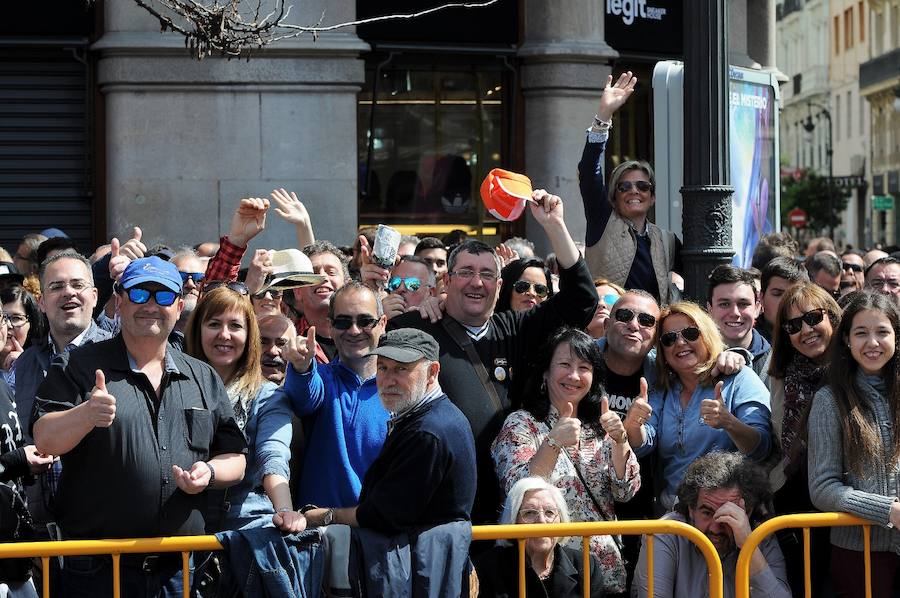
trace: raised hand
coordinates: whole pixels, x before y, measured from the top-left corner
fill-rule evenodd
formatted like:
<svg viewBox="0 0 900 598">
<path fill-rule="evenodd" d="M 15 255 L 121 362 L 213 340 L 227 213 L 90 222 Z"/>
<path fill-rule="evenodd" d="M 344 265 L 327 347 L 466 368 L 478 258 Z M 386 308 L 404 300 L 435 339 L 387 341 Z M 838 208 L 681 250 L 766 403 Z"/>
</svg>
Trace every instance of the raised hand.
<svg viewBox="0 0 900 598">
<path fill-rule="evenodd" d="M 621 444 L 627 442 L 627 434 L 623 423 L 620 417 L 615 411 L 611 411 L 609 407 L 609 401 L 608 397 L 604 395 L 601 399 L 601 409 L 600 424 L 609 437 L 616 443 Z"/>
<path fill-rule="evenodd" d="M 566 402 L 560 412 L 560 416 L 557 422 L 551 429 L 549 434 L 555 441 L 564 446 L 578 446 L 580 441 L 581 422 L 577 417 L 573 417 L 574 411 L 574 405 L 570 402 Z"/>
<path fill-rule="evenodd" d="M 602 121 L 608 121 L 612 116 L 621 106 L 625 104 L 633 92 L 637 83 L 637 79 L 630 70 L 621 74 L 617 80 L 613 84 L 613 76 L 609 75 L 600 100 L 597 115 Z"/>
<path fill-rule="evenodd" d="M 700 410 L 701 417 L 703 422 L 713 428 L 720 429 L 726 426 L 733 416 L 726 407 L 722 393 L 724 382 L 720 381 L 715 386 L 715 399 L 705 399 L 701 401 Z"/>
<path fill-rule="evenodd" d="M 315 326 L 310 326 L 305 337 L 298 334 L 291 342 L 290 340 L 284 345 L 283 354 L 284 359 L 290 363 L 296 372 L 301 373 L 308 371 L 316 352 Z"/>
<path fill-rule="evenodd" d="M 110 277 L 114 282 L 118 282 L 125 270 L 132 260 L 126 255 L 122 254 L 119 240 L 117 238 L 113 238 L 110 243 L 111 248 L 109 266 L 109 273 Z"/>
<path fill-rule="evenodd" d="M 269 200 L 264 198 L 246 198 L 241 200 L 233 216 L 228 237 L 230 242 L 241 247 L 246 247 L 250 240 L 262 231 L 265 227 L 266 214 L 269 208 Z"/>
<path fill-rule="evenodd" d="M 257 294 L 263 286 L 269 274 L 273 272 L 272 260 L 270 251 L 265 249 L 257 249 L 255 252 L 250 264 L 245 281 L 247 287 L 251 294 Z"/>
<path fill-rule="evenodd" d="M 198 461 L 194 463 L 189 471 L 183 469 L 176 465 L 172 466 L 173 477 L 176 484 L 182 491 L 188 494 L 198 494 L 207 488 L 212 478 L 212 471 L 207 463 L 203 461 Z"/>
<path fill-rule="evenodd" d="M 563 224 L 563 204 L 560 197 L 549 193 L 544 189 L 538 189 L 533 191 L 532 196 L 532 200 L 529 204 L 532 216 L 544 228 L 553 224 Z"/>
<path fill-rule="evenodd" d="M 652 412 L 652 408 L 649 403 L 648 396 L 648 384 L 645 378 L 641 376 L 640 381 L 639 394 L 632 404 L 627 413 L 625 424 L 626 428 L 639 428 L 650 419 Z"/>
<path fill-rule="evenodd" d="M 119 253 L 127 257 L 131 260 L 139 259 L 145 257 L 147 248 L 141 241 L 142 235 L 142 231 L 140 227 L 135 226 L 133 229 L 133 234 L 131 239 L 121 246 Z"/>
<path fill-rule="evenodd" d="M 274 209 L 275 213 L 290 223 L 297 225 L 310 225 L 310 216 L 304 204 L 298 198 L 296 193 L 287 191 L 282 188 L 277 190 L 272 190 L 271 196 L 277 206 Z"/>
<path fill-rule="evenodd" d="M 95 384 L 86 403 L 88 419 L 93 427 L 110 427 L 115 419 L 116 409 L 116 398 L 107 391 L 104 372 L 99 369 L 95 371 Z"/>
<path fill-rule="evenodd" d="M 495 247 L 495 251 L 497 254 L 501 261 L 502 267 L 504 267 L 513 261 L 519 259 L 519 255 L 516 251 L 501 243 Z"/>
<path fill-rule="evenodd" d="M 390 273 L 388 269 L 383 268 L 372 262 L 371 255 L 372 251 L 365 236 L 359 234 L 360 250 L 360 276 L 362 283 L 377 292 L 383 290 L 389 278 Z"/>
</svg>

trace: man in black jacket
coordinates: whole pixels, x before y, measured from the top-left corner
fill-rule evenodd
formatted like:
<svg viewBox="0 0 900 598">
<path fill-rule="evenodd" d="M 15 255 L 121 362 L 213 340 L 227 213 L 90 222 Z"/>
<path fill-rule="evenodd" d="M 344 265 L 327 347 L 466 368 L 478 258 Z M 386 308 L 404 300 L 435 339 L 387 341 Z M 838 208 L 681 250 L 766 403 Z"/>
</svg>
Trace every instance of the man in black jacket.
<svg viewBox="0 0 900 598">
<path fill-rule="evenodd" d="M 440 347 L 440 384 L 450 399 L 466 416 L 474 434 L 478 467 L 478 489 L 472 519 L 475 524 L 495 522 L 501 505 L 501 494 L 490 454 L 490 446 L 502 426 L 505 416 L 522 401 L 521 393 L 531 362 L 546 340 L 557 328 L 566 325 L 583 329 L 593 316 L 598 299 L 590 274 L 564 223 L 562 200 L 544 190 L 537 190 L 533 194 L 530 206 L 533 218 L 545 231 L 556 255 L 560 270 L 560 292 L 528 312 L 494 312 L 500 286 L 500 261 L 493 249 L 479 241 L 466 241 L 452 252 L 444 279 L 447 294 L 442 319 L 432 323 L 414 312 L 395 317 L 388 322 L 388 328 L 412 327 L 425 331 L 436 339 Z"/>
</svg>

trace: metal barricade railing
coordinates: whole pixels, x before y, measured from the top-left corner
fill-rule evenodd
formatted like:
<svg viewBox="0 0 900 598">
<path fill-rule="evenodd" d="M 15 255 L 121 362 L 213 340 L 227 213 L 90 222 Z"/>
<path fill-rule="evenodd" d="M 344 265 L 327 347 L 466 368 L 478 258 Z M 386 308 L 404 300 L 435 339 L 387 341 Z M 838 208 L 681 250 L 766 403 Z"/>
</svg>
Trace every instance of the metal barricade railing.
<svg viewBox="0 0 900 598">
<path fill-rule="evenodd" d="M 638 520 L 583 523 L 491 525 L 473 526 L 473 541 L 506 539 L 518 541 L 519 559 L 519 596 L 525 597 L 525 539 L 536 537 L 582 537 L 583 566 L 584 574 L 583 586 L 585 598 L 590 598 L 590 537 L 597 535 L 647 535 L 648 596 L 653 596 L 653 536 L 657 534 L 672 534 L 684 537 L 696 545 L 705 558 L 708 570 L 709 598 L 723 598 L 723 575 L 718 553 L 707 537 L 693 526 L 678 521 L 660 520 Z M 182 552 L 183 597 L 188 598 L 190 590 L 189 565 L 190 551 L 219 551 L 223 548 L 214 535 L 111 540 L 78 540 L 0 544 L 0 559 L 34 557 L 41 558 L 43 573 L 43 585 L 45 596 L 50 583 L 50 558 L 60 556 L 111 555 L 113 566 L 113 597 L 120 598 L 120 559 L 122 554 L 145 554 Z"/>
<path fill-rule="evenodd" d="M 790 528 L 803 528 L 804 579 L 806 598 L 811 598 L 810 545 L 810 528 L 859 526 L 863 526 L 865 579 L 866 598 L 871 598 L 871 558 L 870 535 L 873 522 L 844 513 L 811 513 L 779 516 L 768 520 L 752 531 L 745 542 L 739 554 L 736 569 L 736 598 L 750 598 L 750 567 L 752 555 L 761 542 L 767 537 L 780 530 Z"/>
<path fill-rule="evenodd" d="M 714 546 L 706 536 L 695 527 L 682 522 L 666 520 L 638 520 L 634 521 L 612 521 L 584 523 L 528 524 L 473 526 L 473 541 L 484 540 L 518 540 L 519 571 L 519 598 L 525 598 L 525 539 L 537 537 L 582 537 L 582 545 L 584 578 L 582 584 L 585 598 L 590 596 L 590 553 L 589 542 L 590 536 L 601 535 L 647 535 L 648 596 L 654 596 L 653 579 L 653 534 L 673 534 L 686 538 L 698 547 L 706 561 L 708 570 L 709 598 L 723 598 L 723 576 L 720 558 Z"/>
<path fill-rule="evenodd" d="M 183 597 L 188 598 L 190 593 L 189 566 L 190 551 L 221 551 L 222 547 L 214 535 L 202 536 L 189 536 L 112 540 L 78 540 L 16 543 L 0 544 L 0 558 L 40 557 L 42 563 L 44 596 L 48 596 L 50 565 L 50 558 L 61 556 L 100 555 L 111 555 L 113 564 L 113 598 L 120 598 L 120 558 L 122 554 L 136 554 L 178 552 L 182 553 Z"/>
</svg>

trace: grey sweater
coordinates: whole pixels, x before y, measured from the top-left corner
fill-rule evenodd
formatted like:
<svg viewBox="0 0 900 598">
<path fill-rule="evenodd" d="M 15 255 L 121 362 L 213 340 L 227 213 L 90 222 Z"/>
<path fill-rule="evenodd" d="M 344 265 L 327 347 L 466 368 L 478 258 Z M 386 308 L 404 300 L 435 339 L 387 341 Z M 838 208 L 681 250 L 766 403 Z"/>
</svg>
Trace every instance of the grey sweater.
<svg viewBox="0 0 900 598">
<path fill-rule="evenodd" d="M 868 404 L 868 412 L 881 434 L 883 453 L 878 462 L 869 468 L 869 475 L 860 478 L 850 472 L 844 449 L 841 415 L 831 387 L 824 387 L 815 394 L 808 421 L 808 450 L 809 488 L 812 501 L 817 508 L 827 512 L 846 512 L 874 522 L 872 529 L 872 550 L 900 553 L 900 533 L 890 525 L 889 517 L 891 505 L 900 494 L 900 481 L 897 464 L 891 464 L 892 428 L 888 399 L 875 386 L 881 387 L 880 380 L 857 372 L 855 382 Z M 860 551 L 864 549 L 862 527 L 832 527 L 831 543 L 844 549 Z"/>
</svg>

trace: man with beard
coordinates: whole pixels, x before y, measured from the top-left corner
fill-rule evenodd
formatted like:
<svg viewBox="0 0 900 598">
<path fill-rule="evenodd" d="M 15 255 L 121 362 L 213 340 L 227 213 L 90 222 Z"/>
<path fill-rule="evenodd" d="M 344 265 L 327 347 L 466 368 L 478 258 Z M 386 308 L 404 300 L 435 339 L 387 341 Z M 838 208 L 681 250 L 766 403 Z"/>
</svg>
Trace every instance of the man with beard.
<svg viewBox="0 0 900 598">
<path fill-rule="evenodd" d="M 261 337 L 261 364 L 264 377 L 271 382 L 281 385 L 285 379 L 286 363 L 284 356 L 285 347 L 294 342 L 296 334 L 293 324 L 288 318 L 282 315 L 269 315 L 259 319 L 259 325 Z"/>
<path fill-rule="evenodd" d="M 285 344 L 284 357 L 289 363 L 284 387 L 296 415 L 303 418 L 306 435 L 306 447 L 301 474 L 295 493 L 297 504 L 322 504 L 337 507 L 347 507 L 357 504 L 363 478 L 380 451 L 387 433 L 388 413 L 379 401 L 375 378 L 376 358 L 372 353 L 384 331 L 386 319 L 373 292 L 360 282 L 349 282 L 330 296 L 328 317 L 338 357 L 325 365 L 315 359 L 316 352 L 317 326 L 309 326 L 306 336 L 297 336 L 295 343 Z"/>
<path fill-rule="evenodd" d="M 770 512 L 772 495 L 765 471 L 738 453 L 712 452 L 697 459 L 690 465 L 678 490 L 675 511 L 665 514 L 664 519 L 689 523 L 706 535 L 715 547 L 721 559 L 725 588 L 735 588 L 735 572 L 738 553 L 753 529 Z M 704 596 L 709 594 L 706 560 L 687 538 L 674 535 L 659 534 L 654 536 L 653 551 L 654 597 Z M 750 595 L 772 598 L 791 598 L 783 555 L 774 536 L 768 536 L 753 553 L 750 566 Z M 644 543 L 636 569 L 633 594 L 642 598 L 647 596 L 647 551 Z"/>
</svg>

